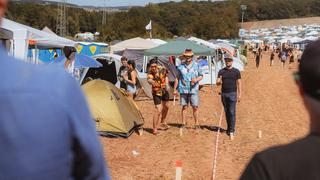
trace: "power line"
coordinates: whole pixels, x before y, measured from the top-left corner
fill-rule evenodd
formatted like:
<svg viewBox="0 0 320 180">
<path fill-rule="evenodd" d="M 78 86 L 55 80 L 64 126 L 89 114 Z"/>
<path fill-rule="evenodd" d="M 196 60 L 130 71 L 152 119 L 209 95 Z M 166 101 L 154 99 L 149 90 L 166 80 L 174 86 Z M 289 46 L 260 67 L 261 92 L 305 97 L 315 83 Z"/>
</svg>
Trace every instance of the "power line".
<svg viewBox="0 0 320 180">
<path fill-rule="evenodd" d="M 106 0 L 104 0 L 104 5 L 103 10 L 102 14 L 103 12 L 102 19 L 102 25 L 105 25 L 106 23 L 107 15 L 106 4 Z"/>
</svg>

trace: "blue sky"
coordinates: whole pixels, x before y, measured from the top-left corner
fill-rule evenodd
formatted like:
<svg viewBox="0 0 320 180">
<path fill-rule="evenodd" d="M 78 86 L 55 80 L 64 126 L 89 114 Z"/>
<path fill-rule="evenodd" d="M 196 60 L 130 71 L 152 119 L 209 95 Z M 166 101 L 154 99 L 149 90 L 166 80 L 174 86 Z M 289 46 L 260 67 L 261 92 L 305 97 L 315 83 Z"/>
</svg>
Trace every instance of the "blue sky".
<svg viewBox="0 0 320 180">
<path fill-rule="evenodd" d="M 130 6 L 137 5 L 142 6 L 147 4 L 150 2 L 157 3 L 170 1 L 168 0 L 106 0 L 107 7 L 108 6 Z M 98 6 L 103 6 L 104 4 L 104 0 L 67 0 L 69 4 L 70 3 L 71 3 L 79 5 L 83 5 Z M 57 1 L 59 2 L 61 0 L 51 0 L 53 1 Z M 173 1 L 182 1 L 180 0 L 170 0 Z M 196 0 L 198 1 L 200 0 Z"/>
</svg>

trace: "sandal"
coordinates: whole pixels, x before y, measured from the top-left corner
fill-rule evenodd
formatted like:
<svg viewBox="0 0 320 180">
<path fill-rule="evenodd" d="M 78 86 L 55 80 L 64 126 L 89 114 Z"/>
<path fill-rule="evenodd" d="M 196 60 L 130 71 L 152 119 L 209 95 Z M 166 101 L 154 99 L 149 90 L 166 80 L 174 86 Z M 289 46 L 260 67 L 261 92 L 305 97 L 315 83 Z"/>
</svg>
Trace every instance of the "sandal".
<svg viewBox="0 0 320 180">
<path fill-rule="evenodd" d="M 201 129 L 200 125 L 196 125 L 192 128 L 196 130 Z"/>
<path fill-rule="evenodd" d="M 160 125 L 162 129 L 160 130 L 167 130 L 171 127 L 170 126 L 164 123 L 163 123 Z"/>
</svg>

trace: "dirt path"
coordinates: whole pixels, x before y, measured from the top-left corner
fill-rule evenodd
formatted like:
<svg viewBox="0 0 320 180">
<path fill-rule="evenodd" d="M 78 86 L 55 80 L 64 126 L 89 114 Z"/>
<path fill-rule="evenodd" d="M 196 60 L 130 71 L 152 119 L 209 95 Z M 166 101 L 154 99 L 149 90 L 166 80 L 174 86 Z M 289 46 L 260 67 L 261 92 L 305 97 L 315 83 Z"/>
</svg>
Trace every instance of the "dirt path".
<svg viewBox="0 0 320 180">
<path fill-rule="evenodd" d="M 242 73 L 243 85 L 243 98 L 240 104 L 238 104 L 237 121 L 237 134 L 234 141 L 230 141 L 228 137 L 224 134 L 220 135 L 220 140 L 218 152 L 217 179 L 238 179 L 246 165 L 254 153 L 271 146 L 289 142 L 306 134 L 308 129 L 308 117 L 301 101 L 298 96 L 298 92 L 292 77 L 292 72 L 288 68 L 282 69 L 279 62 L 276 62 L 275 66 L 269 68 L 266 54 L 265 53 L 260 69 L 255 69 L 253 60 L 249 58 L 249 64 L 245 72 Z M 143 136 L 133 135 L 128 139 L 119 139 L 101 138 L 111 174 L 113 179 L 174 179 L 175 175 L 175 164 L 176 160 L 182 160 L 183 164 L 183 179 L 210 179 L 212 173 L 214 148 L 216 132 L 214 127 L 218 126 L 218 120 L 221 109 L 220 98 L 218 95 L 218 88 L 214 87 L 206 87 L 201 90 L 200 96 L 201 102 L 200 108 L 202 129 L 197 131 L 190 129 L 184 131 L 181 137 L 180 132 L 176 125 L 180 123 L 180 107 L 170 104 L 170 109 L 167 122 L 173 125 L 169 130 L 162 132 L 158 137 L 146 132 Z M 153 105 L 152 101 L 137 102 L 145 118 L 145 128 L 152 128 L 152 121 Z M 189 110 L 188 120 L 189 124 L 193 126 L 192 114 Z M 258 131 L 262 130 L 262 138 L 258 139 Z M 137 151 L 140 155 L 134 156 L 132 151 Z M 222 128 L 226 127 L 225 120 L 223 120 Z"/>
</svg>

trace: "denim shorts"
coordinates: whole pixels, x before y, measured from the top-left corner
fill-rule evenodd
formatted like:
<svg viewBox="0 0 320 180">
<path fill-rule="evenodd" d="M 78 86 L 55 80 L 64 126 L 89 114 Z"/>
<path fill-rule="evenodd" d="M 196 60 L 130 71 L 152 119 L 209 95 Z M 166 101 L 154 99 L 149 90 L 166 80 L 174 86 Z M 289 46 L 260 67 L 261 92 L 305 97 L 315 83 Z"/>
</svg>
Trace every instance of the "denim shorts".
<svg viewBox="0 0 320 180">
<path fill-rule="evenodd" d="M 197 94 L 180 94 L 180 105 L 183 106 L 188 106 L 190 103 L 192 107 L 198 107 L 199 105 L 199 95 Z"/>
<path fill-rule="evenodd" d="M 135 85 L 133 85 L 127 84 L 127 92 L 131 94 L 135 94 L 137 90 Z"/>
</svg>

